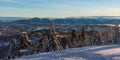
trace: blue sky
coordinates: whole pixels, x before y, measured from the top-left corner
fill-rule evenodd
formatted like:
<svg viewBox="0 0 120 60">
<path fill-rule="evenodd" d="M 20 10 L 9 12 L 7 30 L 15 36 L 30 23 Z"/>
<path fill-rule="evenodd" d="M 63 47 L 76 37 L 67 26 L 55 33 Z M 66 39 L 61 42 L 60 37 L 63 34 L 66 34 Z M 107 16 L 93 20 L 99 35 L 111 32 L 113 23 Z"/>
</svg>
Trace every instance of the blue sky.
<svg viewBox="0 0 120 60">
<path fill-rule="evenodd" d="M 0 0 L 0 16 L 16 17 L 72 17 L 87 16 L 120 16 L 120 0 Z"/>
</svg>

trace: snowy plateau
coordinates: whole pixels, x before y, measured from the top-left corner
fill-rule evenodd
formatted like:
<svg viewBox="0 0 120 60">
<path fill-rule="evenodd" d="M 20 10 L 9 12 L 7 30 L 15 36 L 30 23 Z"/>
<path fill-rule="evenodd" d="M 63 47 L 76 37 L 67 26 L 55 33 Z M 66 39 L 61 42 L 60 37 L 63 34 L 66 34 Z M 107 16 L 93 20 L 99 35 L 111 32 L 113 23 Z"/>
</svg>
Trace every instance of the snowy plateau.
<svg viewBox="0 0 120 60">
<path fill-rule="evenodd" d="M 32 55 L 24 56 L 14 59 L 15 60 L 120 60 L 120 45 L 103 45 L 101 46 L 89 46 L 85 47 L 77 48 L 68 49 L 59 51 L 48 52 L 44 53 L 40 53 Z"/>
</svg>

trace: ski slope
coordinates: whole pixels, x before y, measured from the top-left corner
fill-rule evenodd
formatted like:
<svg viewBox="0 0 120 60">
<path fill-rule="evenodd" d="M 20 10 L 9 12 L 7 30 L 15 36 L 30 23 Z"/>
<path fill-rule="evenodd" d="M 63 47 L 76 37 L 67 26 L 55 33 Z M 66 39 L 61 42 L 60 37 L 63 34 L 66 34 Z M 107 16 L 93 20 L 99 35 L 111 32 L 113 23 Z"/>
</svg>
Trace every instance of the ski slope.
<svg viewBox="0 0 120 60">
<path fill-rule="evenodd" d="M 32 55 L 31 55 L 20 57 L 16 59 L 13 60 L 120 60 L 120 45 L 104 45 L 102 46 L 91 46 L 79 48 L 66 49 L 66 50 L 57 51 L 44 53 L 40 53 Z"/>
</svg>

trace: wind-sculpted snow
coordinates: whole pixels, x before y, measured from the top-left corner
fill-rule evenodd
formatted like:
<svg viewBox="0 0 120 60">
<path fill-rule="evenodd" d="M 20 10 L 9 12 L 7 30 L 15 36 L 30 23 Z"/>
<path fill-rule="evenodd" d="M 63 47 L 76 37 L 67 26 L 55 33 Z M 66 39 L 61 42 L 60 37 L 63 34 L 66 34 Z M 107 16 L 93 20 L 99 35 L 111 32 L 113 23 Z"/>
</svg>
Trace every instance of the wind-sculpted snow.
<svg viewBox="0 0 120 60">
<path fill-rule="evenodd" d="M 15 59 L 16 60 L 120 60 L 120 46 L 118 45 L 104 45 L 106 46 L 102 45 L 104 46 L 91 46 L 79 48 L 75 48 L 69 49 L 58 51 L 49 52 L 36 54 L 32 55 L 25 56 Z"/>
</svg>

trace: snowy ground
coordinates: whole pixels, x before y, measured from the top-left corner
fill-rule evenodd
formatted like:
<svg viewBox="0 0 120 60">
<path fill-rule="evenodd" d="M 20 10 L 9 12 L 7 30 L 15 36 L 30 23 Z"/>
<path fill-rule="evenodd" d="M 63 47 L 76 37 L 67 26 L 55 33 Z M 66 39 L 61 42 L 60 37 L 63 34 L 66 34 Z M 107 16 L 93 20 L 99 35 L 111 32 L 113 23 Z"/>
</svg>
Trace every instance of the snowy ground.
<svg viewBox="0 0 120 60">
<path fill-rule="evenodd" d="M 65 50 L 52 52 L 42 53 L 32 55 L 26 56 L 21 57 L 14 60 L 120 60 L 120 45 L 106 45 L 104 46 L 93 46 L 78 48 L 74 48 Z"/>
</svg>

